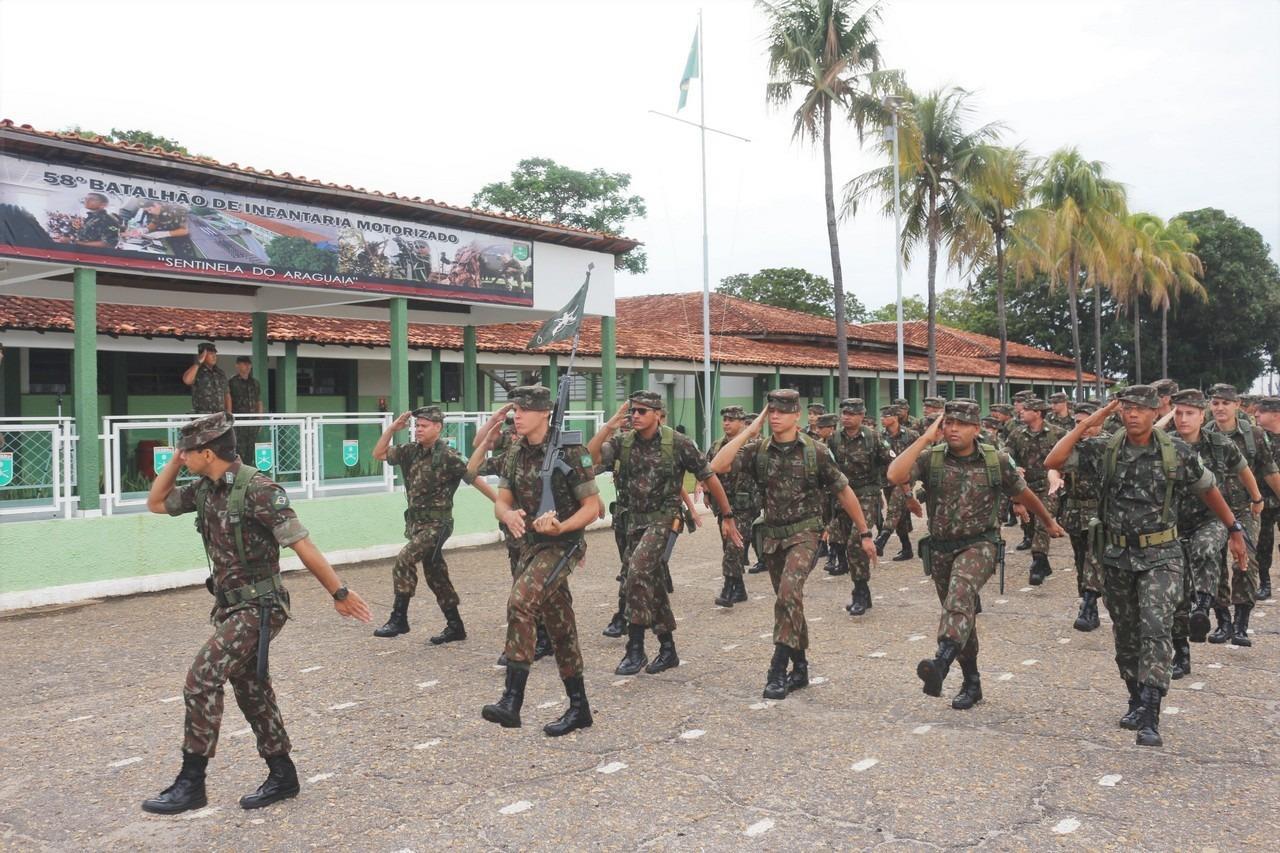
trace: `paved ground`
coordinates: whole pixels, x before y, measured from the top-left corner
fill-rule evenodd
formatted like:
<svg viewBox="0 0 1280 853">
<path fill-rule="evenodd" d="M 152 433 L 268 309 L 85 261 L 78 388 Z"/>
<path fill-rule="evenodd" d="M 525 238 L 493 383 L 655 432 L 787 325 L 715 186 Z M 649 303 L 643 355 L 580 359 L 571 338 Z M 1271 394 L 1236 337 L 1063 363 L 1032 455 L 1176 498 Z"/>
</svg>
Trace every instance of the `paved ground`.
<svg viewBox="0 0 1280 853">
<path fill-rule="evenodd" d="M 493 666 L 504 633 L 505 559 L 495 547 L 450 554 L 470 635 L 467 642 L 437 649 L 424 645 L 441 618 L 421 597 L 413 604 L 411 635 L 377 641 L 365 627 L 339 621 L 309 577 L 291 576 L 296 618 L 273 647 L 272 668 L 304 784 L 300 798 L 253 814 L 235 804 L 265 776 L 246 726 L 229 699 L 219 754 L 210 764 L 209 808 L 175 819 L 143 815 L 138 802 L 169 784 L 179 764 L 182 674 L 206 632 L 207 594 L 201 589 L 117 600 L 0 623 L 0 849 L 85 849 L 111 848 L 440 850 L 451 844 L 465 848 L 859 848 L 886 845 L 907 849 L 980 846 L 992 848 L 1271 849 L 1280 828 L 1277 746 L 1280 742 L 1280 612 L 1269 604 L 1256 611 L 1254 649 L 1195 645 L 1192 677 L 1176 682 L 1165 707 L 1163 750 L 1141 749 L 1116 724 L 1125 694 L 1114 669 L 1109 632 L 1073 632 L 1074 577 L 1060 568 L 1039 590 L 1025 587 L 1027 560 L 1011 550 L 1009 585 L 1003 599 L 989 586 L 981 621 L 985 702 L 967 713 L 921 694 L 914 664 L 933 650 L 938 603 L 917 562 L 884 564 L 873 579 L 874 610 L 856 622 L 843 612 L 850 581 L 815 571 L 807 594 L 816 685 L 779 703 L 761 702 L 773 610 L 765 576 L 748 576 L 752 601 L 725 611 L 711 604 L 718 585 L 718 542 L 707 530 L 680 543 L 674 572 L 682 668 L 658 676 L 614 677 L 623 643 L 599 635 L 611 611 L 616 563 L 610 533 L 591 534 L 588 567 L 573 579 L 596 726 L 557 741 L 543 737 L 539 726 L 560 714 L 564 697 L 551 660 L 534 665 L 522 730 L 504 730 L 480 720 L 479 707 L 500 695 L 502 673 Z M 388 563 L 344 570 L 348 582 L 384 605 L 390 600 Z M 1070 548 L 1055 542 L 1054 564 L 1066 565 Z"/>
</svg>

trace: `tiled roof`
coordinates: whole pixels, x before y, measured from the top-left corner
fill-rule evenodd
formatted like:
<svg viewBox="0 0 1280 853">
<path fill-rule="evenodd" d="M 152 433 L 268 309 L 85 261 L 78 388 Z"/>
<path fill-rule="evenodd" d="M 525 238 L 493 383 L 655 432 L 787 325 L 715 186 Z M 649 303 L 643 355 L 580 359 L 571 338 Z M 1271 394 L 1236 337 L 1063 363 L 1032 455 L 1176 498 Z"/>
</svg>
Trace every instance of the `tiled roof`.
<svg viewBox="0 0 1280 853">
<path fill-rule="evenodd" d="M 617 356 L 700 363 L 703 353 L 699 312 L 684 318 L 684 309 L 661 297 L 618 299 Z M 246 341 L 252 339 L 251 315 L 228 311 L 100 303 L 97 310 L 98 332 L 112 336 L 162 337 Z M 836 357 L 833 345 L 799 341 L 749 339 L 737 334 L 712 334 L 712 360 L 728 364 L 835 369 Z M 389 347 L 389 322 L 271 313 L 268 322 L 268 340 L 340 346 Z M 9 329 L 73 332 L 73 306 L 70 300 L 0 295 L 0 330 Z M 476 327 L 477 347 L 482 352 L 524 352 L 522 343 L 532 338 L 540 323 L 527 322 Z M 1069 360 L 1065 365 L 1044 363 L 1043 357 L 1051 354 L 1025 347 L 1042 358 L 1034 365 L 1012 358 L 1007 372 L 1011 379 L 1074 383 L 1074 368 Z M 410 347 L 461 350 L 463 334 L 459 325 L 409 324 Z M 987 358 L 939 352 L 939 375 L 998 376 L 998 364 Z M 890 350 L 858 348 L 855 341 L 849 352 L 850 369 L 896 372 L 896 354 Z M 583 355 L 600 355 L 600 319 L 588 316 L 582 326 L 579 349 Z M 912 373 L 927 373 L 927 355 L 913 352 L 905 354 L 905 369 Z M 571 342 L 563 341 L 541 351 L 568 354 Z M 965 334 L 939 326 L 939 340 Z"/>
<path fill-rule="evenodd" d="M 476 215 L 513 223 L 552 229 L 564 233 L 608 242 L 611 248 L 601 250 L 621 254 L 637 246 L 639 242 L 617 235 L 548 222 L 535 219 L 463 206 L 450 205 L 439 201 L 326 182 L 314 178 L 231 163 L 222 163 L 209 157 L 185 155 L 160 148 L 112 141 L 100 136 L 85 138 L 73 131 L 44 131 L 25 124 L 20 125 L 9 119 L 0 119 L 0 132 L 7 131 L 33 141 L 45 140 L 74 143 L 109 153 L 117 152 L 148 157 L 177 166 L 183 165 L 217 169 L 254 179 L 266 178 L 312 189 L 337 190 L 363 195 L 374 201 L 430 206 L 441 211 Z"/>
<path fill-rule="evenodd" d="M 937 325 L 937 344 L 939 355 L 957 355 L 981 358 L 999 358 L 999 339 L 942 325 Z M 1012 341 L 1008 341 L 1008 357 L 1072 364 L 1072 358 Z M 927 321 L 917 320 L 904 322 L 904 346 L 927 348 Z M 887 333 L 896 341 L 896 322 L 878 322 L 860 325 L 859 329 Z"/>
</svg>

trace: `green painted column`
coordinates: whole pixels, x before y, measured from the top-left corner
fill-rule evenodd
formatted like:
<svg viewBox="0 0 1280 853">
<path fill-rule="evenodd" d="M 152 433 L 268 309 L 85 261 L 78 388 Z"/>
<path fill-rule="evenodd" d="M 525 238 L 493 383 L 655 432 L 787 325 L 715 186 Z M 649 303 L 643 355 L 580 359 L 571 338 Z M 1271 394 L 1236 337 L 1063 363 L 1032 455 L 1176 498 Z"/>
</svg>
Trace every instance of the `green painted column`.
<svg viewBox="0 0 1280 853">
<path fill-rule="evenodd" d="M 977 402 L 980 408 L 980 412 L 984 417 L 989 414 L 989 408 L 990 402 L 988 398 L 988 387 L 986 381 L 980 381 L 976 383 L 977 389 Z"/>
<path fill-rule="evenodd" d="M 76 467 L 80 511 L 97 514 L 100 510 L 101 444 L 98 439 L 100 430 L 98 410 L 96 278 L 96 270 L 77 267 L 74 271 L 74 346 L 72 371 L 73 401 L 77 434 L 79 438 L 76 456 Z"/>
<path fill-rule="evenodd" d="M 823 390 L 824 404 L 828 412 L 832 412 L 836 411 L 835 389 L 835 377 L 830 371 L 827 375 L 823 377 Z"/>
<path fill-rule="evenodd" d="M 260 397 L 264 411 L 270 411 L 270 401 L 268 397 L 269 388 L 268 345 L 268 315 L 264 312 L 255 312 L 251 315 L 252 327 L 252 345 L 253 375 L 258 379 L 260 387 Z"/>
<path fill-rule="evenodd" d="M 770 380 L 769 389 L 772 390 L 779 390 L 782 386 L 782 375 L 780 367 L 775 367 L 774 373 Z"/>
<path fill-rule="evenodd" d="M 922 392 L 927 383 L 927 379 L 922 377 L 907 382 L 908 388 L 908 396 L 910 412 L 915 417 L 919 417 L 923 414 L 922 403 Z"/>
<path fill-rule="evenodd" d="M 878 425 L 879 421 L 879 410 L 882 405 L 879 398 L 879 388 L 880 378 L 878 373 L 864 381 L 866 389 L 864 398 L 864 402 L 867 410 L 867 418 L 873 421 Z"/>
<path fill-rule="evenodd" d="M 558 392 L 558 381 L 559 377 L 558 368 L 558 358 L 556 354 L 551 354 L 547 365 L 542 368 L 542 384 L 550 389 L 554 399 Z"/>
<path fill-rule="evenodd" d="M 769 380 L 767 376 L 756 375 L 752 377 L 752 388 L 753 392 L 752 401 L 752 408 L 757 413 L 763 410 L 765 403 L 767 387 Z"/>
<path fill-rule="evenodd" d="M 601 318 L 601 380 L 600 406 L 606 419 L 616 411 L 620 403 L 617 399 L 617 386 L 618 382 L 616 362 L 616 317 L 608 316 Z"/>
<path fill-rule="evenodd" d="M 429 386 L 424 392 L 424 397 L 428 402 L 443 403 L 441 391 L 442 385 L 442 360 L 440 348 L 433 348 L 432 357 L 426 380 Z"/>
<path fill-rule="evenodd" d="M 947 399 L 951 400 L 956 399 L 957 393 L 957 383 L 954 378 L 948 382 L 948 390 Z"/>
<path fill-rule="evenodd" d="M 285 413 L 294 413 L 298 412 L 297 403 L 297 357 L 298 346 L 296 341 L 288 341 L 285 345 L 285 353 L 280 362 L 278 370 L 277 383 L 278 392 L 277 411 Z"/>
<path fill-rule="evenodd" d="M 389 409 L 395 417 L 409 410 L 409 383 L 407 298 L 395 297 L 389 300 L 390 330 L 390 390 Z M 409 436 L 405 430 L 396 434 L 397 443 L 408 440 Z"/>
<path fill-rule="evenodd" d="M 470 412 L 477 411 L 479 406 L 476 331 L 475 326 L 468 325 L 463 328 L 463 353 L 462 386 L 464 410 Z M 461 432 L 461 442 L 459 450 L 471 447 L 473 428 L 467 424 Z"/>
</svg>

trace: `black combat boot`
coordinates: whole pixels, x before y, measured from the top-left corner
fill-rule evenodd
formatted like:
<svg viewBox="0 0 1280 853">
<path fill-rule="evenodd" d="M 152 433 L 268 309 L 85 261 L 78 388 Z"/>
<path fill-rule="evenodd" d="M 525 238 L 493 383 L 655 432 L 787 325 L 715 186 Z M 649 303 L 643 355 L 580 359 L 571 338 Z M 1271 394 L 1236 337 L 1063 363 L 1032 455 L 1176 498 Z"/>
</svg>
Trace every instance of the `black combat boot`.
<svg viewBox="0 0 1280 853">
<path fill-rule="evenodd" d="M 902 547 L 899 553 L 891 559 L 895 562 L 900 562 L 913 559 L 913 552 L 911 543 L 908 537 L 900 535 L 900 539 Z"/>
<path fill-rule="evenodd" d="M 748 596 L 743 577 L 740 576 L 733 579 L 733 588 L 731 600 L 736 603 L 742 603 L 748 601 Z"/>
<path fill-rule="evenodd" d="M 1099 620 L 1096 607 L 1098 593 L 1087 589 L 1083 593 L 1079 612 L 1073 624 L 1073 629 L 1084 632 L 1089 632 L 1099 627 Z"/>
<path fill-rule="evenodd" d="M 937 697 L 941 695 L 941 688 L 952 664 L 958 655 L 959 649 L 955 642 L 950 640 L 940 640 L 934 658 L 921 660 L 917 667 L 917 673 L 923 683 L 923 692 L 927 695 Z"/>
<path fill-rule="evenodd" d="M 465 629 L 459 613 L 456 607 L 445 610 L 446 626 L 440 634 L 430 637 L 428 642 L 435 645 L 464 640 L 466 636 Z"/>
<path fill-rule="evenodd" d="M 1036 586 L 1042 585 L 1045 579 L 1052 574 L 1052 569 L 1048 561 L 1047 555 L 1043 554 L 1033 553 L 1033 557 L 1029 575 L 1029 585 Z"/>
<path fill-rule="evenodd" d="M 246 795 L 240 799 L 241 809 L 254 809 L 264 807 L 285 799 L 296 797 L 300 790 L 296 769 L 288 754 L 272 756 L 265 759 L 269 769 L 269 775 L 253 794 Z"/>
<path fill-rule="evenodd" d="M 758 557 L 757 561 L 748 569 L 748 573 L 753 574 L 762 573 L 767 571 L 762 559 Z"/>
<path fill-rule="evenodd" d="M 1253 607 L 1253 604 L 1241 604 L 1236 606 L 1234 633 L 1230 641 L 1234 646 L 1251 647 L 1252 641 L 1248 635 L 1248 627 L 1250 614 Z"/>
<path fill-rule="evenodd" d="M 503 667 L 507 666 L 508 660 L 504 650 L 499 656 L 496 662 L 497 666 Z"/>
<path fill-rule="evenodd" d="M 483 706 L 482 711 L 482 719 L 500 724 L 503 728 L 515 728 L 521 726 L 520 712 L 523 702 L 525 687 L 529 673 L 528 665 L 514 665 L 508 664 L 506 671 L 505 690 L 497 703 Z"/>
<path fill-rule="evenodd" d="M 658 653 L 645 669 L 648 674 L 656 674 L 668 669 L 678 667 L 680 662 L 675 646 L 672 632 L 657 634 L 660 646 Z"/>
<path fill-rule="evenodd" d="M 563 680 L 569 701 L 569 707 L 559 719 L 544 726 L 544 734 L 553 737 L 562 736 L 575 730 L 590 727 L 593 723 L 593 719 L 585 692 L 583 677 L 580 675 Z"/>
<path fill-rule="evenodd" d="M 853 616 L 859 616 L 865 614 L 870 605 L 869 602 L 869 592 L 864 581 L 859 580 L 854 583 L 852 595 L 850 603 L 846 608 L 847 612 Z"/>
<path fill-rule="evenodd" d="M 615 674 L 619 675 L 628 676 L 637 674 L 648 662 L 644 646 L 645 626 L 631 624 L 628 629 L 629 633 L 624 657 L 615 670 Z"/>
<path fill-rule="evenodd" d="M 401 593 L 395 593 L 393 608 L 386 623 L 374 631 L 374 636 L 382 638 L 392 637 L 409 632 L 410 628 L 407 618 L 407 612 L 411 596 Z"/>
<path fill-rule="evenodd" d="M 1173 644 L 1174 652 L 1172 661 L 1171 678 L 1175 680 L 1180 679 L 1191 673 L 1191 658 L 1189 642 L 1187 638 L 1173 638 Z"/>
<path fill-rule="evenodd" d="M 874 540 L 877 556 L 883 556 L 885 547 L 893 532 L 891 529 L 882 529 L 878 536 Z"/>
<path fill-rule="evenodd" d="M 722 589 L 714 600 L 714 605 L 722 607 L 732 607 L 734 603 L 735 584 L 733 578 L 726 576 L 723 580 L 723 584 Z"/>
<path fill-rule="evenodd" d="M 977 666 L 976 660 L 962 659 L 959 661 L 963 675 L 963 682 L 960 692 L 953 698 L 952 705 L 953 709 L 960 710 L 968 710 L 983 699 L 980 677 Z"/>
<path fill-rule="evenodd" d="M 1007 508 L 1007 516 L 1003 526 L 1010 528 L 1018 526 L 1019 520 L 1012 508 L 1012 504 L 1010 503 Z"/>
<path fill-rule="evenodd" d="M 620 637 L 626 632 L 628 624 L 625 617 L 625 601 L 620 594 L 617 609 L 606 628 L 602 632 L 603 636 L 614 638 Z"/>
<path fill-rule="evenodd" d="M 1272 594 L 1270 575 L 1270 568 L 1259 566 L 1259 586 L 1255 597 L 1256 601 L 1264 601 L 1270 599 Z"/>
<path fill-rule="evenodd" d="M 1136 680 L 1125 680 L 1129 695 L 1127 713 L 1120 718 L 1119 724 L 1122 729 L 1137 731 L 1142 721 L 1142 699 L 1139 685 Z"/>
<path fill-rule="evenodd" d="M 829 547 L 826 556 L 826 561 L 824 569 L 828 575 L 838 575 L 842 573 L 841 568 L 841 562 L 837 553 L 840 547 Z"/>
<path fill-rule="evenodd" d="M 828 556 L 830 551 L 828 542 L 824 540 L 820 540 L 817 552 L 817 556 L 820 558 Z"/>
<path fill-rule="evenodd" d="M 534 660 L 536 661 L 554 653 L 554 648 L 546 628 L 544 624 L 540 622 L 536 624 L 536 639 L 534 655 Z"/>
<path fill-rule="evenodd" d="M 1140 726 L 1136 736 L 1136 745 L 1158 747 L 1164 745 L 1158 729 L 1161 698 L 1161 694 L 1158 688 L 1147 685 L 1143 685 L 1140 692 L 1141 706 Z"/>
<path fill-rule="evenodd" d="M 786 682 L 787 694 L 809 686 L 809 672 L 806 654 L 803 650 L 791 649 L 790 656 L 792 663 L 792 671 L 787 675 Z"/>
<path fill-rule="evenodd" d="M 1209 593 L 1197 592 L 1194 606 L 1189 616 L 1189 638 L 1191 642 L 1204 643 L 1210 629 L 1209 612 L 1212 608 L 1212 597 Z"/>
<path fill-rule="evenodd" d="M 791 649 L 783 643 L 775 643 L 775 649 L 767 676 L 766 684 L 763 693 L 763 698 L 776 700 L 785 699 L 787 695 L 787 666 L 791 656 Z"/>
<path fill-rule="evenodd" d="M 1032 531 L 1028 525 L 1023 525 L 1023 540 L 1014 549 L 1018 551 L 1028 551 L 1032 546 Z"/>
<path fill-rule="evenodd" d="M 145 811 L 157 814 L 176 814 L 190 810 L 202 808 L 207 805 L 205 779 L 208 757 L 192 754 L 184 751 L 182 767 L 173 784 L 164 790 L 156 797 L 144 800 L 141 807 Z"/>
<path fill-rule="evenodd" d="M 1216 607 L 1214 609 L 1217 620 L 1217 628 L 1207 637 L 1208 643 L 1221 644 L 1228 642 L 1235 634 L 1229 607 Z"/>
</svg>

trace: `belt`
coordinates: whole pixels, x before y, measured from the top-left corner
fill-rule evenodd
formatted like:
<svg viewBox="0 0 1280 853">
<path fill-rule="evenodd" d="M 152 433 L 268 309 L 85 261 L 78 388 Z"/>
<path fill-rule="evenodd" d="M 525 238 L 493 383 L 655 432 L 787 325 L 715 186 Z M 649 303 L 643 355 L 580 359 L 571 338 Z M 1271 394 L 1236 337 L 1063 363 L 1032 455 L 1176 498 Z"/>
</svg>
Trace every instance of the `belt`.
<svg viewBox="0 0 1280 853">
<path fill-rule="evenodd" d="M 1180 537 L 1177 525 L 1164 530 L 1151 533 L 1132 535 L 1124 535 L 1107 532 L 1107 540 L 1112 546 L 1123 547 L 1146 548 L 1165 544 L 1175 541 Z"/>
<path fill-rule="evenodd" d="M 411 507 L 405 510 L 405 518 L 410 521 L 419 523 L 429 521 L 447 521 L 452 520 L 452 511 Z"/>
<path fill-rule="evenodd" d="M 929 547 L 933 552 L 949 554 L 968 549 L 974 545 L 983 542 L 990 542 L 994 545 L 999 537 L 998 531 L 991 529 L 972 536 L 949 540 L 940 539 L 934 536 L 929 536 Z"/>
<path fill-rule="evenodd" d="M 279 573 L 274 573 L 266 578 L 257 582 L 231 590 L 215 592 L 215 596 L 220 607 L 227 608 L 258 599 L 280 592 L 283 587 Z"/>
<path fill-rule="evenodd" d="M 812 516 L 789 525 L 777 526 L 765 524 L 758 525 L 754 528 L 763 538 L 776 539 L 785 539 L 802 532 L 811 531 L 821 532 L 824 524 L 819 516 Z"/>
<path fill-rule="evenodd" d="M 633 528 L 650 525 L 656 523 L 670 523 L 680 511 L 675 508 L 670 508 L 647 513 L 627 512 L 629 526 Z"/>
</svg>

